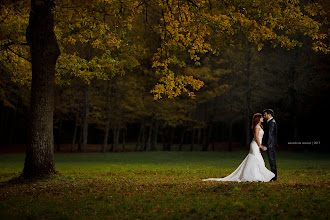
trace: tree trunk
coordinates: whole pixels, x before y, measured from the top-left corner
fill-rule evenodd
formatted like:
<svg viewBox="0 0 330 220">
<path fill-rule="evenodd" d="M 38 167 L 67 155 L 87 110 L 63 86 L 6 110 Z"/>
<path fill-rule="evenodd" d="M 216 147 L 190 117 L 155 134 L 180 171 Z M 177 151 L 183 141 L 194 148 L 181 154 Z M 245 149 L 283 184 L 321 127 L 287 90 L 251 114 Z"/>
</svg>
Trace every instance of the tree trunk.
<svg viewBox="0 0 330 220">
<path fill-rule="evenodd" d="M 56 151 L 59 152 L 60 152 L 61 137 L 61 133 L 62 123 L 62 119 L 59 124 L 58 133 L 57 146 Z"/>
<path fill-rule="evenodd" d="M 208 147 L 210 143 L 212 141 L 212 137 L 213 127 L 211 124 L 209 128 L 208 139 Z"/>
<path fill-rule="evenodd" d="M 79 117 L 77 113 L 75 127 L 74 132 L 73 139 L 71 147 L 70 152 L 74 152 L 74 148 L 76 141 L 76 137 L 78 125 L 78 117 Z"/>
<path fill-rule="evenodd" d="M 161 136 L 163 145 L 163 151 L 166 151 L 166 145 L 167 145 L 166 141 L 166 137 L 164 137 L 169 135 L 167 135 L 167 131 L 166 127 L 162 126 L 162 132 Z"/>
<path fill-rule="evenodd" d="M 54 0 L 31 0 L 31 7 L 29 23 L 26 33 L 26 38 L 30 47 L 32 66 L 32 77 L 29 128 L 25 162 L 22 177 L 27 178 L 32 178 L 56 172 L 54 164 L 54 148 L 53 125 L 54 101 L 55 65 L 60 52 L 54 32 L 54 21 L 52 11 L 55 6 Z"/>
<path fill-rule="evenodd" d="M 173 143 L 175 131 L 175 128 L 169 127 L 168 126 L 169 133 L 168 131 L 169 135 L 168 140 L 166 147 L 166 150 L 169 151 L 171 151 L 171 147 Z"/>
<path fill-rule="evenodd" d="M 79 134 L 78 147 L 78 151 L 81 152 L 82 150 L 82 140 L 83 126 L 80 125 Z"/>
<path fill-rule="evenodd" d="M 104 133 L 104 140 L 102 148 L 102 151 L 103 153 L 107 151 L 106 150 L 108 142 L 109 133 L 110 121 L 110 114 L 108 114 L 107 118 L 106 125 Z"/>
<path fill-rule="evenodd" d="M 149 131 L 147 143 L 146 150 L 150 149 L 151 147 L 152 133 L 153 127 L 153 123 L 151 122 L 149 129 Z"/>
<path fill-rule="evenodd" d="M 198 135 L 197 144 L 201 144 L 202 134 L 202 128 L 198 128 Z"/>
<path fill-rule="evenodd" d="M 215 151 L 215 144 L 214 139 L 212 139 L 211 148 L 212 146 L 212 151 Z"/>
<path fill-rule="evenodd" d="M 145 121 L 143 117 L 142 119 L 139 135 L 136 148 L 136 151 L 140 151 L 145 150 L 145 143 L 146 145 L 145 140 Z"/>
<path fill-rule="evenodd" d="M 84 110 L 83 127 L 83 140 L 82 144 L 83 152 L 87 152 L 87 148 L 88 134 L 88 126 L 89 108 L 88 85 L 87 86 L 86 84 L 84 93 L 85 95 L 85 103 Z"/>
<path fill-rule="evenodd" d="M 212 125 L 210 125 L 206 127 L 204 131 L 204 135 L 203 146 L 202 151 L 208 151 L 210 140 L 212 132 Z"/>
<path fill-rule="evenodd" d="M 141 143 L 142 133 L 144 128 L 143 127 L 143 123 L 141 123 L 141 124 L 138 137 L 137 140 L 136 147 L 135 151 L 138 151 L 142 148 L 140 147 Z"/>
<path fill-rule="evenodd" d="M 121 115 L 120 117 L 117 121 L 116 131 L 115 133 L 115 137 L 114 142 L 115 140 L 113 152 L 118 152 L 119 140 L 120 133 L 121 123 Z"/>
<path fill-rule="evenodd" d="M 112 139 L 112 141 L 110 146 L 111 146 L 109 150 L 109 152 L 113 152 L 114 146 L 114 141 L 116 129 L 116 124 L 114 123 L 112 131 L 112 136 L 113 134 Z"/>
<path fill-rule="evenodd" d="M 107 114 L 106 125 L 104 135 L 104 140 L 102 148 L 102 150 L 101 150 L 103 153 L 106 152 L 106 148 L 107 148 L 109 132 L 110 124 L 111 108 L 110 103 L 110 99 L 111 93 L 109 92 L 110 88 L 110 83 L 111 82 L 107 81 L 107 84 L 106 89 L 107 87 L 106 94 L 106 110 Z"/>
<path fill-rule="evenodd" d="M 209 126 L 207 126 L 204 128 L 203 137 L 202 151 L 207 151 L 208 149 L 209 142 L 208 138 L 208 134 Z"/>
<path fill-rule="evenodd" d="M 191 137 L 192 141 L 190 149 L 190 151 L 193 151 L 195 142 L 195 136 L 196 130 L 194 127 L 192 131 L 192 136 Z"/>
<path fill-rule="evenodd" d="M 146 151 L 146 133 L 145 135 L 146 131 L 145 121 L 143 118 L 143 127 L 142 134 L 141 149 L 144 151 Z"/>
<path fill-rule="evenodd" d="M 182 151 L 182 146 L 183 148 L 184 139 L 186 130 L 184 127 L 181 134 L 181 137 L 179 147 L 179 151 Z"/>
<path fill-rule="evenodd" d="M 125 125 L 122 132 L 122 152 L 125 152 L 126 151 L 125 146 L 126 148 L 126 134 L 127 130 L 126 125 Z"/>
<path fill-rule="evenodd" d="M 113 142 L 112 143 L 111 152 L 115 152 L 116 144 L 116 139 L 118 138 L 116 138 L 118 126 L 117 128 L 117 120 L 118 120 L 117 118 L 114 124 L 113 131 Z"/>
<path fill-rule="evenodd" d="M 154 151 L 156 150 L 157 142 L 158 135 L 159 123 L 158 121 L 155 122 L 154 131 L 151 133 L 153 133 L 152 138 L 151 149 L 149 150 Z"/>
</svg>

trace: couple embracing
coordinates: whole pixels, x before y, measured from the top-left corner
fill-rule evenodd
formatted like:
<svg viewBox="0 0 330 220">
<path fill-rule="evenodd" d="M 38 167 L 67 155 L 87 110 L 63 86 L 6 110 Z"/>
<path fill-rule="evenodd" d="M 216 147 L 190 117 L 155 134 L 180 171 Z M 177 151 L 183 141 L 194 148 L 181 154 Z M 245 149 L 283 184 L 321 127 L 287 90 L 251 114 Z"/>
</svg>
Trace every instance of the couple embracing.
<svg viewBox="0 0 330 220">
<path fill-rule="evenodd" d="M 251 141 L 249 154 L 246 157 L 236 170 L 228 176 L 223 178 L 213 178 L 205 179 L 202 181 L 221 181 L 250 182 L 260 181 L 264 182 L 275 181 L 277 180 L 277 173 L 275 157 L 275 151 L 277 144 L 277 126 L 275 121 L 273 117 L 274 115 L 274 110 L 268 109 L 263 111 L 263 116 L 260 112 L 253 115 L 251 128 L 253 132 L 254 136 L 253 140 Z M 268 157 L 271 169 L 271 172 L 265 167 L 265 163 L 261 154 L 260 149 L 267 152 Z M 264 126 L 261 124 L 265 121 Z"/>
</svg>

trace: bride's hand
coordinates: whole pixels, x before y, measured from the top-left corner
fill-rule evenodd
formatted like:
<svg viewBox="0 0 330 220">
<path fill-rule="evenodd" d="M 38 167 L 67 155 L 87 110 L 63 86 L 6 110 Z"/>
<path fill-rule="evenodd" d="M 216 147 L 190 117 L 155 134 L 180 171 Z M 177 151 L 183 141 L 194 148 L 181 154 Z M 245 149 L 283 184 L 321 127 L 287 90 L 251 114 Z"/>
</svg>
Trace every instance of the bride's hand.
<svg viewBox="0 0 330 220">
<path fill-rule="evenodd" d="M 265 146 L 263 146 L 263 150 L 266 151 L 267 149 L 267 147 Z"/>
</svg>

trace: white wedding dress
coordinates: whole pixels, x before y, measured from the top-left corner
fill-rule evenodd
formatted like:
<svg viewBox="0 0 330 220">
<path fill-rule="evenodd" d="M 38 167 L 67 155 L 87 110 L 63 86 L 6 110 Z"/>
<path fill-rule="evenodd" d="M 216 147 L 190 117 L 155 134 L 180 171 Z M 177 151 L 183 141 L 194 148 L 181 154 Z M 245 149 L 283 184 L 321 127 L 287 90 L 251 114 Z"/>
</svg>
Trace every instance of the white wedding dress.
<svg viewBox="0 0 330 220">
<path fill-rule="evenodd" d="M 246 182 L 255 182 L 257 181 L 268 182 L 276 175 L 270 171 L 265 167 L 265 163 L 261 154 L 258 146 L 255 139 L 253 139 L 250 145 L 250 149 L 249 153 L 243 161 L 235 171 L 228 176 L 223 178 L 213 178 L 203 179 L 203 181 L 225 181 Z M 259 140 L 261 141 L 264 134 L 263 130 L 258 124 L 255 128 L 260 128 L 259 135 Z"/>
</svg>

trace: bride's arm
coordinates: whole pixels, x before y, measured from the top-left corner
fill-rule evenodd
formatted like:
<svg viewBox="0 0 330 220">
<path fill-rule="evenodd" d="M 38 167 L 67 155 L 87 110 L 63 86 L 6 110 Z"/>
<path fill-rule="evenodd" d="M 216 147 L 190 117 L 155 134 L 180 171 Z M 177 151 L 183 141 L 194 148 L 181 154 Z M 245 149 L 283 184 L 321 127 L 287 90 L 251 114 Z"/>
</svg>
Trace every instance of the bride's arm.
<svg viewBox="0 0 330 220">
<path fill-rule="evenodd" d="M 259 138 L 259 134 L 260 128 L 255 128 L 254 137 L 256 141 L 256 142 L 260 149 L 261 148 L 262 150 L 263 147 L 260 142 Z"/>
</svg>

